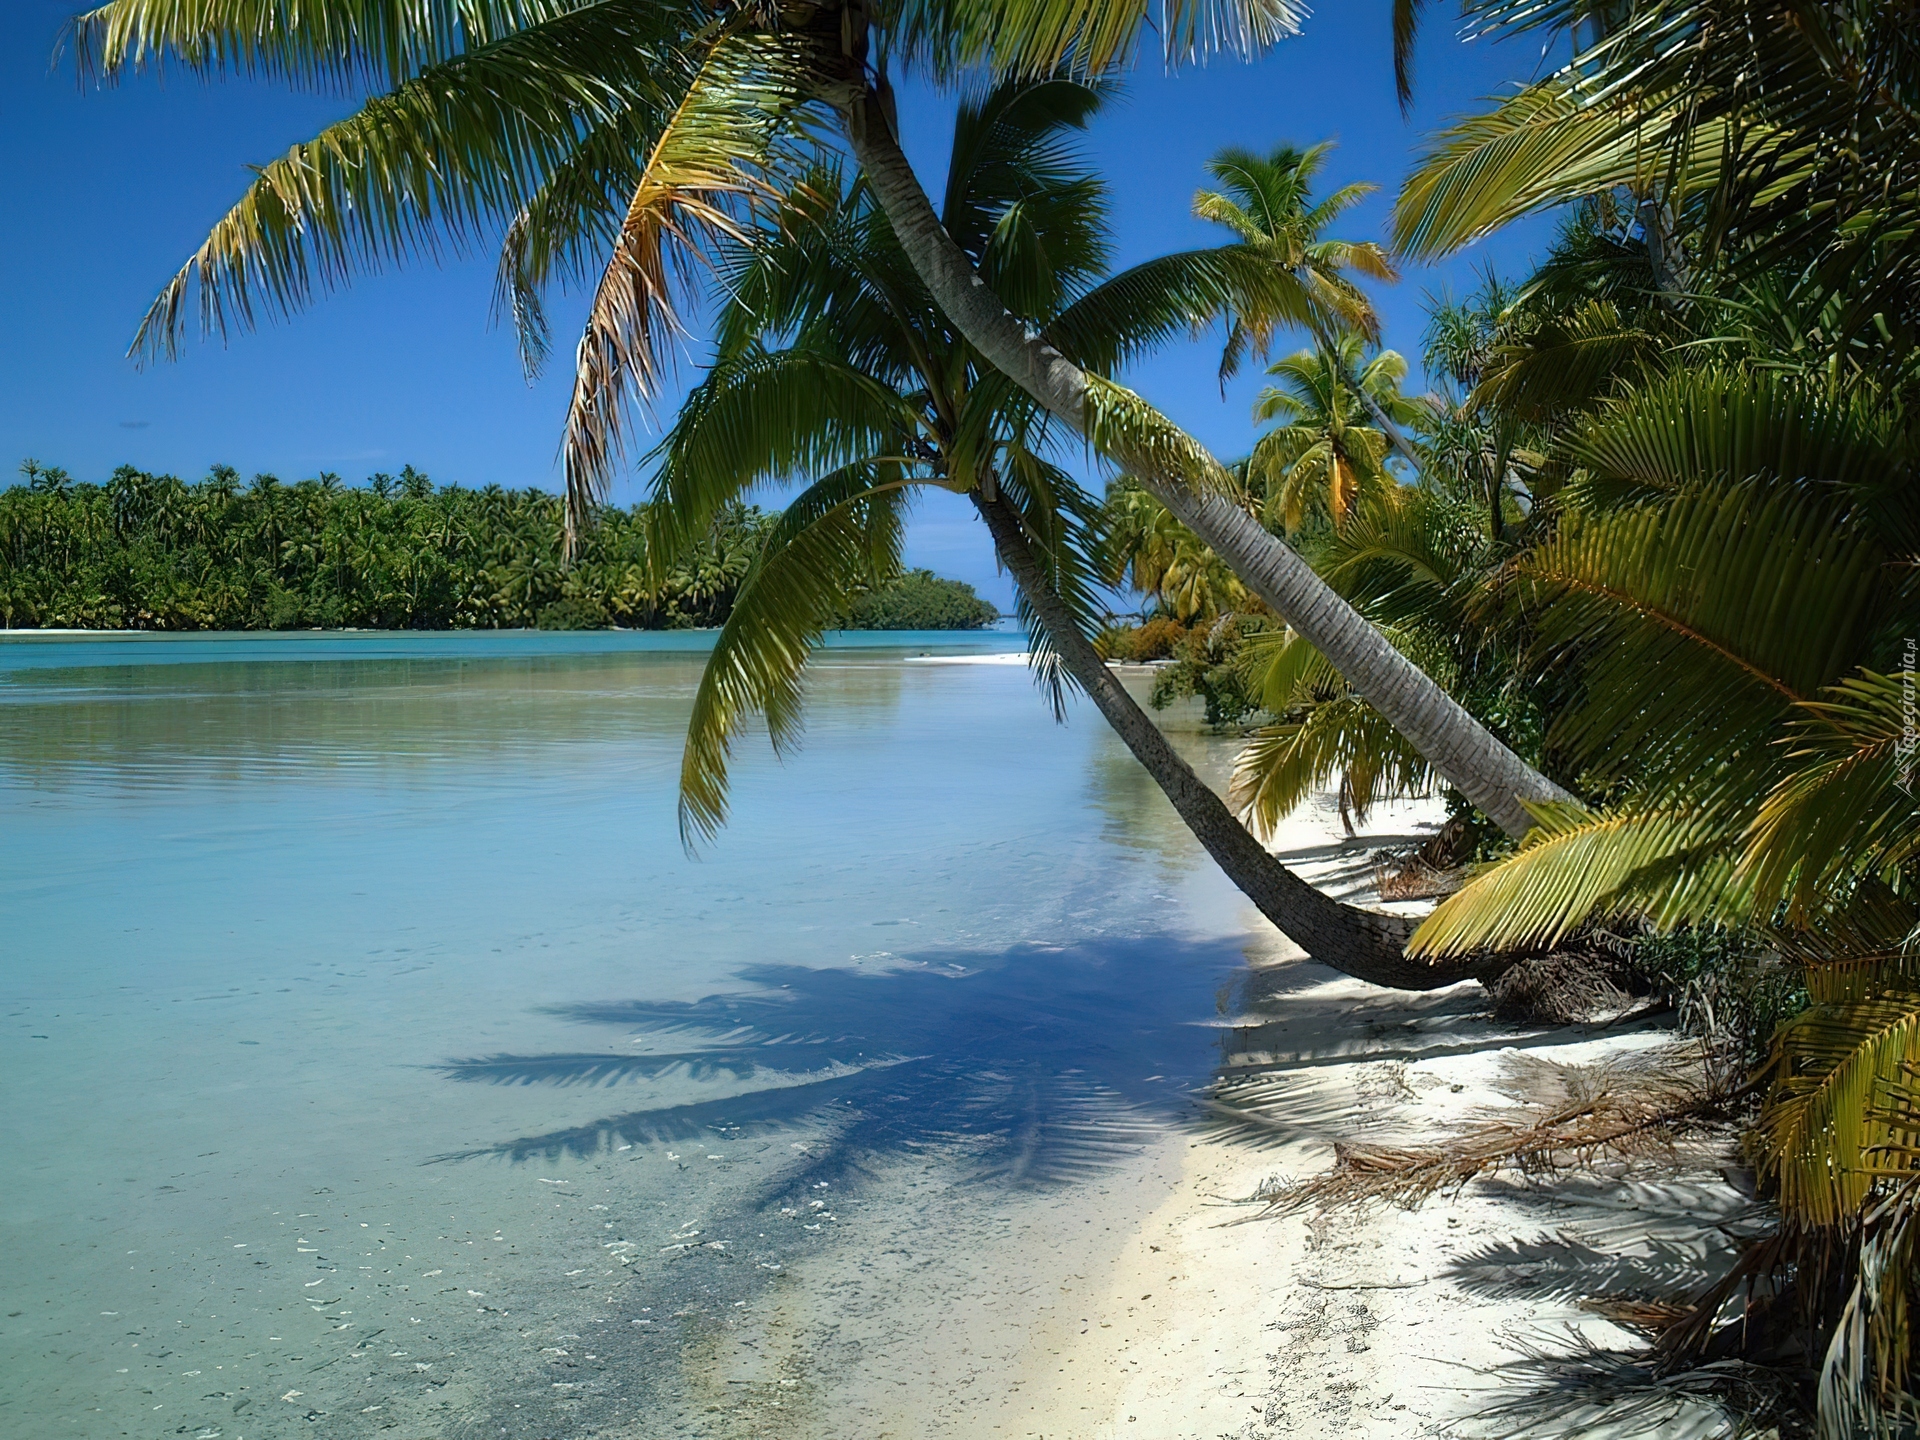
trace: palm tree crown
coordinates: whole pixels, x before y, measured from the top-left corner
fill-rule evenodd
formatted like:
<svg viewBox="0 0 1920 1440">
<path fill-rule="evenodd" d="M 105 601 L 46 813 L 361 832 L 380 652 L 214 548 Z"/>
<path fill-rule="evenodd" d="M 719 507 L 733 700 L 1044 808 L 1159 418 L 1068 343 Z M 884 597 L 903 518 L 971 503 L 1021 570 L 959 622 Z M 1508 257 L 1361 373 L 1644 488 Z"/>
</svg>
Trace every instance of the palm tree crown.
<svg viewBox="0 0 1920 1440">
<path fill-rule="evenodd" d="M 1269 520 L 1282 519 L 1288 531 L 1299 531 L 1309 511 L 1329 516 L 1337 529 L 1343 527 L 1363 494 L 1396 484 L 1385 464 L 1390 444 L 1387 433 L 1373 425 L 1364 397 L 1395 420 L 1408 421 L 1420 414 L 1419 407 L 1401 395 L 1398 386 L 1408 371 L 1405 359 L 1391 349 L 1365 359 L 1363 342 L 1356 336 L 1344 336 L 1325 347 L 1305 349 L 1272 365 L 1267 372 L 1280 382 L 1263 389 L 1253 409 L 1256 422 L 1280 421 L 1256 443 L 1249 469 L 1251 479 L 1266 489 Z"/>
<path fill-rule="evenodd" d="M 1377 188 L 1369 184 L 1350 184 L 1314 203 L 1311 190 L 1334 143 L 1326 140 L 1303 151 L 1285 144 L 1264 157 L 1240 148 L 1223 149 L 1206 166 L 1221 188 L 1197 191 L 1192 205 L 1195 216 L 1223 226 L 1289 284 L 1297 303 L 1297 313 L 1283 317 L 1240 310 L 1229 315 L 1229 333 L 1221 364 L 1222 382 L 1236 372 L 1248 353 L 1264 358 L 1279 319 L 1291 319 L 1323 337 L 1345 328 L 1372 336 L 1378 328 L 1371 304 L 1349 277 L 1350 271 L 1388 282 L 1399 278 L 1384 249 L 1379 244 L 1327 238 L 1328 227 Z"/>
<path fill-rule="evenodd" d="M 847 595 L 895 561 L 912 496 L 925 486 L 990 497 L 1016 511 L 1036 560 L 1084 632 L 1097 626 L 1096 502 L 1055 460 L 1062 432 L 1027 394 L 988 366 L 954 330 L 907 259 L 867 185 L 822 161 L 721 251 L 715 359 L 655 453 L 659 522 L 681 538 L 704 533 L 717 509 L 762 487 L 807 482 L 781 519 L 717 644 L 698 694 L 683 771 L 683 824 L 689 836 L 710 835 L 724 817 L 727 744 L 747 713 L 764 712 L 778 744 L 798 733 L 801 666 L 820 633 L 845 609 Z M 1170 255 L 1103 280 L 1109 253 L 1104 189 L 1068 143 L 1101 101 L 1098 87 L 1058 80 L 1008 81 L 961 104 L 952 141 L 942 224 L 1025 320 L 1081 362 L 1100 369 L 1188 326 L 1221 293 L 1221 250 Z M 1057 685 L 1061 673 L 1043 658 L 1043 677 Z M 1044 658 L 1049 636 L 1033 627 Z"/>
</svg>

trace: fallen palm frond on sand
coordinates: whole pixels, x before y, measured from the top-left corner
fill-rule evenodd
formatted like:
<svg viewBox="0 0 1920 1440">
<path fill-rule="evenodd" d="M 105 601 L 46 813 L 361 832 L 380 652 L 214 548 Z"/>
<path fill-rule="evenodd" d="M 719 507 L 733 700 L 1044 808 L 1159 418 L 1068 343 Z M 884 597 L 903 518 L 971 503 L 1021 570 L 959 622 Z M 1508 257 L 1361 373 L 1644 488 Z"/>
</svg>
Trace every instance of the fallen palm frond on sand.
<svg viewBox="0 0 1920 1440">
<path fill-rule="evenodd" d="M 1568 1065 L 1517 1053 L 1506 1057 L 1500 1088 L 1517 1102 L 1514 1107 L 1479 1112 L 1469 1123 L 1434 1145 L 1401 1147 L 1337 1141 L 1333 1168 L 1317 1176 L 1263 1186 L 1252 1198 L 1265 1205 L 1264 1216 L 1379 1200 L 1411 1208 L 1438 1193 L 1458 1190 L 1475 1178 L 1505 1169 L 1538 1175 L 1609 1158 L 1640 1159 L 1669 1155 L 1676 1139 L 1721 1118 L 1737 1089 L 1700 1045 L 1682 1044 L 1615 1058 L 1597 1065 Z"/>
</svg>

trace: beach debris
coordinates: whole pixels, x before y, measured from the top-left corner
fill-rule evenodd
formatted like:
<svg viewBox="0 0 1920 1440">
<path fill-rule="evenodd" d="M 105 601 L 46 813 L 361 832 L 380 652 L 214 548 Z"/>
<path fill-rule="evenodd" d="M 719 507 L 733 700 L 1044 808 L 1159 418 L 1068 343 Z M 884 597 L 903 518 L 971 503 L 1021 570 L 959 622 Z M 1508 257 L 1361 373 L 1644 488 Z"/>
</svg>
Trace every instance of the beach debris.
<svg viewBox="0 0 1920 1440">
<path fill-rule="evenodd" d="M 1265 1206 L 1263 1216 L 1383 1199 L 1410 1209 L 1440 1191 L 1458 1191 L 1476 1177 L 1507 1168 L 1535 1175 L 1591 1161 L 1602 1154 L 1629 1160 L 1671 1156 L 1675 1139 L 1719 1117 L 1729 1100 L 1727 1081 L 1717 1074 L 1701 1044 L 1687 1043 L 1644 1050 L 1591 1066 L 1561 1064 L 1516 1051 L 1504 1052 L 1501 1088 L 1518 1104 L 1473 1113 L 1465 1126 L 1433 1145 L 1401 1147 L 1336 1141 L 1333 1169 L 1300 1181 L 1265 1181 L 1249 1199 Z"/>
</svg>

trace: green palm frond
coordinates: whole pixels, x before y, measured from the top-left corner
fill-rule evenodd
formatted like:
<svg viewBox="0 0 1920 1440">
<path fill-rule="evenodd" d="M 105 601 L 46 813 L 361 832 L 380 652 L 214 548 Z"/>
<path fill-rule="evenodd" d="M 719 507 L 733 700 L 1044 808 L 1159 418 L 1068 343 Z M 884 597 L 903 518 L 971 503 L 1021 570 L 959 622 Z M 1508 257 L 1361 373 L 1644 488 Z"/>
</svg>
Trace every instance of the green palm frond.
<svg viewBox="0 0 1920 1440">
<path fill-rule="evenodd" d="M 1867 0 L 1828 0 L 1808 6 L 1791 0 L 1660 0 L 1606 12 L 1604 20 L 1585 4 L 1474 0 L 1484 33 L 1539 30 L 1572 37 L 1575 54 L 1556 82 L 1577 85 L 1586 104 L 1649 147 L 1663 150 L 1675 190 L 1693 190 L 1688 171 L 1712 185 L 1703 208 L 1704 249 L 1741 253 L 1755 267 L 1818 256 L 1817 265 L 1859 295 L 1911 293 L 1918 233 L 1909 219 L 1920 176 L 1912 134 L 1920 99 L 1920 56 L 1906 12 Z"/>
<path fill-rule="evenodd" d="M 1259 700 L 1261 709 L 1280 716 L 1311 701 L 1341 692 L 1345 684 L 1321 651 L 1289 630 L 1276 630 L 1250 637 L 1241 664 L 1249 682 L 1249 689 Z"/>
<path fill-rule="evenodd" d="M 830 158 L 796 171 L 776 201 L 766 206 L 748 244 L 725 246 L 715 275 L 715 291 L 722 302 L 714 328 L 715 355 L 722 361 L 760 345 L 762 336 L 790 339 L 799 347 L 832 352 L 886 383 L 906 384 L 925 364 L 909 336 L 929 333 L 938 316 L 862 183 L 848 178 Z"/>
<path fill-rule="evenodd" d="M 1912 470 L 1887 408 L 1868 395 L 1851 391 L 1836 398 L 1826 386 L 1789 373 L 1684 366 L 1638 386 L 1578 426 L 1566 442 L 1568 458 L 1600 481 L 1654 491 L 1671 491 L 1706 480 L 1745 480 L 1755 477 L 1807 481 L 1869 493 Z"/>
<path fill-rule="evenodd" d="M 1510 587 L 1536 626 L 1538 663 L 1578 665 L 1587 699 L 1556 722 L 1555 741 L 1603 775 L 1659 773 L 1690 789 L 1733 756 L 1752 749 L 1793 706 L 1839 678 L 1836 672 L 1862 639 L 1881 580 L 1879 553 L 1843 502 L 1801 486 L 1758 484 L 1689 487 L 1663 502 L 1564 517 L 1558 535 L 1513 563 Z M 1765 786 L 1763 766 L 1742 768 L 1743 784 Z"/>
<path fill-rule="evenodd" d="M 1019 444 L 1006 446 L 997 486 L 1000 497 L 1013 509 L 1029 552 L 1080 634 L 1090 642 L 1105 622 L 1099 506 L 1067 472 Z M 1071 677 L 1057 652 L 1058 637 L 1033 612 L 1023 591 L 1016 593 L 1017 611 L 1030 636 L 1030 666 L 1057 719 L 1064 720 Z"/>
<path fill-rule="evenodd" d="M 727 815 L 728 766 L 735 737 L 751 715 L 763 715 L 777 753 L 796 745 L 802 729 L 803 673 L 808 656 L 832 622 L 844 615 L 849 595 L 898 569 L 909 486 L 896 464 L 851 465 L 809 486 L 783 512 L 745 580 L 702 673 L 683 751 L 679 812 L 682 841 L 690 847 L 716 836 Z"/>
<path fill-rule="evenodd" d="M 1196 62 L 1218 52 L 1250 58 L 1296 32 L 1305 9 L 1293 0 L 1165 0 L 1157 7 L 1144 0 L 1115 4 L 1100 0 L 991 0 L 959 7 L 936 0 L 904 0 L 891 19 L 889 35 L 900 53 L 945 76 L 983 68 L 1000 75 L 1044 78 L 1065 72 L 1085 77 L 1105 74 L 1132 56 L 1142 30 L 1150 26 L 1159 32 L 1163 57 L 1169 65 Z"/>
<path fill-rule="evenodd" d="M 1784 899 L 1798 918 L 1809 916 L 1856 877 L 1906 865 L 1920 850 L 1920 809 L 1913 796 L 1915 688 L 1920 678 L 1910 671 L 1890 676 L 1864 670 L 1823 692 L 1824 699 L 1803 704 L 1789 731 L 1786 778 L 1768 796 L 1746 838 L 1743 868 L 1761 905 Z"/>
<path fill-rule="evenodd" d="M 595 8 L 559 18 L 462 54 L 402 83 L 266 166 L 151 306 L 134 341 L 134 352 L 169 357 L 182 341 L 191 309 L 197 309 L 202 333 L 221 336 L 255 324 L 260 312 L 289 314 L 355 275 L 468 244 L 518 212 L 549 174 L 574 154 L 584 130 L 625 116 L 656 124 L 669 112 L 686 70 L 676 51 L 676 13 Z"/>
<path fill-rule="evenodd" d="M 1111 277 L 1077 298 L 1047 325 L 1047 338 L 1083 368 L 1109 375 L 1163 342 L 1196 333 L 1224 314 L 1248 314 L 1269 328 L 1310 328 L 1333 321 L 1312 292 L 1247 248 L 1224 246 L 1157 257 Z"/>
<path fill-rule="evenodd" d="M 744 240 L 741 211 L 748 202 L 768 192 L 761 171 L 770 160 L 779 125 L 805 97 L 805 50 L 784 38 L 744 34 L 724 36 L 712 46 L 658 136 L 630 200 L 612 253 L 593 297 L 576 356 L 576 374 L 563 447 L 570 549 L 596 502 L 605 494 L 622 451 L 629 406 L 656 391 L 676 335 L 685 332 L 676 303 L 693 282 L 692 266 L 726 239 Z"/>
<path fill-rule="evenodd" d="M 1914 1136 L 1890 1121 L 1893 1104 L 1903 1096 L 1910 1107 L 1920 1066 L 1920 993 L 1908 990 L 1843 1004 L 1817 1004 L 1780 1030 L 1770 1066 L 1771 1084 L 1759 1119 L 1755 1151 L 1762 1176 L 1776 1184 L 1782 1213 L 1812 1225 L 1838 1225 L 1860 1211 L 1879 1175 L 1886 1171 L 1885 1147 L 1912 1144 Z"/>
<path fill-rule="evenodd" d="M 1555 78 L 1523 89 L 1484 114 L 1468 118 L 1440 132 L 1397 198 L 1392 223 L 1395 251 L 1408 257 L 1433 258 L 1453 252 L 1526 214 L 1623 187 L 1640 194 L 1662 185 L 1669 193 L 1685 193 L 1718 175 L 1728 130 L 1724 123 L 1689 126 L 1677 155 L 1668 142 L 1679 133 L 1679 118 L 1672 110 L 1647 101 L 1630 107 L 1601 104 L 1579 83 Z"/>
<path fill-rule="evenodd" d="M 1058 310 L 1062 297 L 1106 269 L 1110 247 L 1105 192 L 1070 137 L 1083 129 L 1109 92 L 1106 86 L 1056 78 L 1030 83 L 1002 84 L 964 97 L 958 111 L 941 220 L 952 240 L 983 266 L 982 275 L 1021 317 L 1042 319 Z"/>
<path fill-rule="evenodd" d="M 1393 0 L 1391 13 L 1392 27 L 1392 48 L 1397 100 L 1404 118 L 1410 112 L 1413 100 L 1414 52 L 1424 0 Z"/>
<path fill-rule="evenodd" d="M 881 455 L 903 456 L 917 432 L 917 416 L 900 394 L 826 345 L 798 345 L 769 352 L 757 343 L 720 360 L 689 395 L 657 450 L 659 460 L 652 491 L 653 548 L 663 557 L 673 557 L 702 534 L 723 505 L 750 495 L 759 486 L 839 471 Z"/>
<path fill-rule="evenodd" d="M 1326 541 L 1317 566 L 1331 585 L 1377 621 L 1454 636 L 1468 630 L 1470 603 L 1482 588 L 1482 567 L 1492 560 L 1491 547 L 1475 517 L 1458 499 L 1435 490 L 1408 488 L 1382 494 L 1375 501 L 1362 504 L 1346 526 Z"/>
<path fill-rule="evenodd" d="M 425 69 L 557 17 L 585 9 L 623 10 L 631 21 L 646 7 L 634 0 L 416 0 L 405 5 L 386 0 L 115 0 L 75 17 L 71 27 L 83 72 L 116 77 L 131 71 L 160 68 L 169 60 L 199 74 L 230 72 L 288 78 L 297 82 L 346 85 L 364 81 L 390 88 Z"/>
<path fill-rule="evenodd" d="M 1543 421 L 1565 412 L 1588 409 L 1623 384 L 1656 371 L 1665 348 L 1646 327 L 1623 320 L 1618 305 L 1598 299 L 1552 317 L 1523 336 L 1495 347 L 1484 377 L 1469 398 L 1468 405 L 1493 408 L 1528 420 Z"/>
<path fill-rule="evenodd" d="M 1408 948 L 1411 954 L 1438 957 L 1487 952 L 1544 950 L 1586 926 L 1624 916 L 1650 916 L 1664 926 L 1702 918 L 1721 901 L 1733 869 L 1733 846 L 1719 817 L 1694 812 L 1624 810 L 1600 814 L 1569 804 L 1528 807 L 1538 822 L 1515 854 L 1476 875 L 1458 892 L 1441 903 L 1416 932 Z"/>
<path fill-rule="evenodd" d="M 1429 793 L 1435 776 L 1428 762 L 1365 701 L 1341 687 L 1338 693 L 1300 705 L 1300 717 L 1258 730 L 1236 758 L 1227 800 L 1255 834 L 1269 839 L 1283 819 L 1313 795 L 1336 787 L 1342 812 L 1362 822 L 1375 804 L 1385 800 Z M 1313 649 L 1296 640 L 1288 649 Z"/>
<path fill-rule="evenodd" d="M 1089 374 L 1085 397 L 1087 437 L 1096 449 L 1126 469 L 1175 476 L 1196 489 L 1230 493 L 1236 488 L 1233 476 L 1201 444 L 1133 392 L 1103 377 Z"/>
</svg>

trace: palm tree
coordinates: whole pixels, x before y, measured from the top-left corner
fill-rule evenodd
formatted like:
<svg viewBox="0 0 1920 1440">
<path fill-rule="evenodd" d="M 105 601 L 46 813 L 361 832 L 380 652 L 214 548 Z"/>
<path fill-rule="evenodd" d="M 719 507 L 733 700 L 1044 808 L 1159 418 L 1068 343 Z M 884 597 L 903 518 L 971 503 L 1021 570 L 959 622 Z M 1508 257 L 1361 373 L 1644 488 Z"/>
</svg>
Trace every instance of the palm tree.
<svg viewBox="0 0 1920 1440">
<path fill-rule="evenodd" d="M 85 62 L 109 77 L 170 56 L 204 73 L 232 67 L 306 82 L 374 82 L 388 92 L 267 167 L 151 308 L 137 346 L 161 354 L 178 346 L 192 302 L 210 333 L 248 324 L 261 308 L 293 309 L 364 268 L 399 261 L 506 226 L 501 298 L 520 323 L 527 359 L 537 363 L 548 342 L 538 296 L 548 284 L 575 278 L 593 287 L 565 441 L 571 534 L 577 535 L 620 460 L 631 403 L 656 392 L 677 324 L 673 302 L 700 255 L 740 228 L 742 214 L 778 190 L 783 160 L 821 108 L 834 114 L 919 279 L 978 353 L 1068 427 L 1135 474 L 1473 800 L 1516 835 L 1532 824 L 1523 802 L 1559 795 L 1319 582 L 1309 565 L 1213 489 L 1219 463 L 1143 401 L 1027 330 L 942 226 L 897 142 L 887 56 L 948 76 L 985 63 L 1002 74 L 1101 73 L 1129 53 L 1147 13 L 1140 6 L 1005 4 L 907 8 L 879 28 L 865 7 L 725 10 L 699 0 L 435 0 L 397 12 L 359 0 L 185 8 L 164 0 L 110 0 L 76 23 Z M 1290 0 L 1215 0 L 1175 5 L 1159 18 L 1170 61 L 1223 47 L 1254 54 L 1296 28 Z M 1252 267 L 1225 262 L 1218 277 L 1241 316 L 1282 315 L 1298 295 Z M 1226 306 L 1219 294 L 1180 319 L 1197 324 Z"/>
<path fill-rule="evenodd" d="M 1768 370 L 1678 370 L 1603 405 L 1568 441 L 1588 474 L 1552 533 L 1510 563 L 1511 585 L 1535 628 L 1535 663 L 1572 670 L 1584 700 L 1557 719 L 1550 740 L 1566 749 L 1607 803 L 1555 806 L 1514 856 L 1475 877 L 1421 926 L 1414 945 L 1429 955 L 1540 950 L 1594 925 L 1731 926 L 1798 965 L 1812 1005 L 1776 1033 L 1751 1153 L 1784 1218 L 1783 1240 L 1744 1260 L 1734 1283 L 1767 1270 L 1848 1273 L 1851 1290 L 1804 1283 L 1801 1296 L 1817 1333 L 1830 1338 L 1821 1398 L 1823 1434 L 1881 1433 L 1916 1371 L 1905 1298 L 1920 1250 L 1920 906 L 1920 817 L 1910 793 L 1915 668 L 1906 642 L 1914 617 L 1913 443 L 1896 408 L 1870 393 L 1833 400 L 1824 379 Z M 1690 1333 L 1703 1341 L 1729 1288 L 1701 1296 Z"/>
<path fill-rule="evenodd" d="M 1534 823 L 1530 805 L 1566 799 L 1560 787 L 1530 767 L 1324 584 L 1308 563 L 1226 496 L 1225 468 L 1179 428 L 1133 393 L 1079 366 L 1054 346 L 1024 328 L 943 231 L 887 120 L 882 96 L 871 92 L 857 98 L 847 111 L 847 137 L 913 264 L 956 326 L 989 364 L 1012 379 L 1050 413 L 1116 462 L 1208 545 L 1263 602 L 1320 651 L 1348 682 L 1455 787 L 1512 836 L 1524 835 Z M 1239 314 L 1279 313 L 1276 297 L 1297 291 L 1276 286 L 1270 272 L 1242 294 Z"/>
<path fill-rule="evenodd" d="M 1363 493 L 1376 493 L 1397 483 L 1384 464 L 1391 444 L 1385 431 L 1361 422 L 1362 395 L 1373 401 L 1372 409 L 1393 419 L 1412 420 L 1419 411 L 1400 394 L 1398 388 L 1408 369 L 1399 353 L 1387 350 L 1363 362 L 1363 342 L 1356 336 L 1343 336 L 1322 347 L 1300 351 L 1268 368 L 1280 383 L 1265 388 L 1255 402 L 1255 421 L 1282 421 L 1257 441 L 1249 465 L 1250 478 L 1266 490 L 1269 524 L 1279 519 L 1290 533 L 1298 531 L 1309 510 L 1329 516 L 1336 530 L 1344 526 Z"/>
<path fill-rule="evenodd" d="M 1334 143 L 1328 140 L 1303 151 L 1283 145 L 1264 157 L 1236 147 L 1221 151 L 1206 166 L 1222 189 L 1197 191 L 1192 206 L 1195 216 L 1223 226 L 1277 275 L 1299 287 L 1298 320 L 1324 344 L 1342 328 L 1372 337 L 1378 330 L 1370 303 L 1348 276 L 1349 271 L 1384 281 L 1398 280 L 1397 272 L 1380 244 L 1326 238 L 1328 227 L 1378 187 L 1353 183 L 1314 203 L 1311 189 Z M 1265 360 L 1280 316 L 1232 312 L 1228 316 L 1228 335 L 1221 361 L 1221 382 L 1233 376 L 1248 355 Z"/>
<path fill-rule="evenodd" d="M 1047 679 L 1069 678 L 1087 693 L 1217 861 L 1262 911 L 1324 962 L 1378 983 L 1425 987 L 1479 973 L 1473 961 L 1430 970 L 1404 963 L 1398 922 L 1337 904 L 1290 873 L 1259 845 L 1104 667 L 1088 637 L 1098 618 L 1098 506 L 1051 457 L 1059 432 L 1027 397 L 981 363 L 921 286 L 866 186 L 822 164 L 720 258 L 723 297 L 715 360 L 659 448 L 656 509 L 665 546 L 753 488 L 801 478 L 809 483 L 776 524 L 715 644 L 696 697 L 683 763 L 681 825 L 689 842 L 712 835 L 725 818 L 729 744 L 748 714 L 764 713 L 777 747 L 788 745 L 799 730 L 802 670 L 811 649 L 866 582 L 897 567 L 905 515 L 914 492 L 932 485 L 970 496 L 1015 583 Z M 1156 288 L 1186 295 L 1212 272 L 1208 254 L 1168 257 L 1097 284 L 1107 253 L 1102 189 L 1072 162 L 1061 135 L 1086 121 L 1099 92 L 1071 81 L 1010 82 L 962 105 L 954 135 L 943 224 L 1004 293 L 1021 296 L 1025 320 L 1083 355 L 1112 355 L 1150 342 L 1176 304 L 1151 298 Z"/>
<path fill-rule="evenodd" d="M 1258 602 L 1209 548 L 1134 482 L 1123 477 L 1110 486 L 1104 506 L 1106 579 L 1111 585 L 1127 584 L 1183 624 L 1258 607 Z"/>
</svg>

